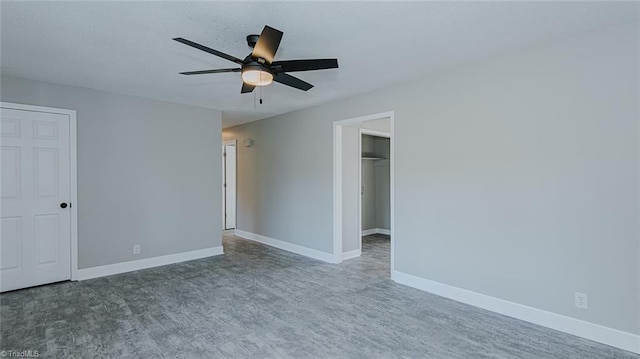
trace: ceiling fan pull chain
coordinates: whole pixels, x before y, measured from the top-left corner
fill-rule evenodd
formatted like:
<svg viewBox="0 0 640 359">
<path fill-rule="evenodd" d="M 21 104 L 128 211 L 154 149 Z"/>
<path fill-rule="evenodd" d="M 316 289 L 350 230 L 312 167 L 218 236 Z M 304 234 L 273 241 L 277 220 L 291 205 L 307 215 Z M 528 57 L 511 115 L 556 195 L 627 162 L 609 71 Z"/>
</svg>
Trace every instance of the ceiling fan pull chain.
<svg viewBox="0 0 640 359">
<path fill-rule="evenodd" d="M 259 102 L 262 106 L 263 102 L 262 97 L 262 87 L 261 85 L 259 89 L 260 93 L 260 97 Z M 262 83 L 262 80 L 263 72 L 260 72 L 260 79 Z"/>
</svg>

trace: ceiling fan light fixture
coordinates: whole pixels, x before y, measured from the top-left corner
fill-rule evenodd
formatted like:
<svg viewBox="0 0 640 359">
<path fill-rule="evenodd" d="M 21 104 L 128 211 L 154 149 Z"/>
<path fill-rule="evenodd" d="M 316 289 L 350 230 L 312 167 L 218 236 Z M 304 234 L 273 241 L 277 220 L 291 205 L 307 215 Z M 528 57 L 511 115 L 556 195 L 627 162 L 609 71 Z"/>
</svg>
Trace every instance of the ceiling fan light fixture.
<svg viewBox="0 0 640 359">
<path fill-rule="evenodd" d="M 289 72 L 312 71 L 338 68 L 338 59 L 308 59 L 296 60 L 274 61 L 275 56 L 283 36 L 283 32 L 266 25 L 259 36 L 254 34 L 247 36 L 247 43 L 253 50 L 249 55 L 242 59 L 236 57 L 180 37 L 172 38 L 176 41 L 191 47 L 211 54 L 235 63 L 241 67 L 232 68 L 179 72 L 183 75 L 195 75 L 240 72 L 243 80 L 240 94 L 252 93 L 257 86 L 266 86 L 274 82 L 300 90 L 307 91 L 315 86 L 287 73 Z"/>
<path fill-rule="evenodd" d="M 267 86 L 273 82 L 273 76 L 270 72 L 266 71 L 262 68 L 257 66 L 246 66 L 242 71 L 242 78 L 244 82 L 250 85 L 257 86 Z"/>
</svg>

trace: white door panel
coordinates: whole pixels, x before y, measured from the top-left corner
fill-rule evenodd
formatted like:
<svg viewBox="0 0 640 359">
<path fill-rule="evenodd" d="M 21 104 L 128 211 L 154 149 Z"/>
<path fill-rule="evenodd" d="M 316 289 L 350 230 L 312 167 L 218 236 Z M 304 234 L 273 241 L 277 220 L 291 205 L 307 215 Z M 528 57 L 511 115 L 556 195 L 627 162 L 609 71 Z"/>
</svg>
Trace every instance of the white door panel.
<svg viewBox="0 0 640 359">
<path fill-rule="evenodd" d="M 70 207 L 61 208 L 60 203 L 70 203 L 70 115 L 24 110 L 1 108 L 0 140 L 1 162 L 1 187 L 0 196 L 2 200 L 0 215 L 1 219 L 0 290 L 5 291 L 70 279 L 71 265 L 70 251 L 71 241 L 71 222 Z"/>
<path fill-rule="evenodd" d="M 224 230 L 236 228 L 236 144 L 225 144 L 223 147 L 223 220 Z"/>
<path fill-rule="evenodd" d="M 20 217 L 3 217 L 0 222 L 1 230 L 1 235 L 2 237 L 0 250 L 1 256 L 0 270 L 13 270 L 21 268 L 21 239 L 22 237 L 21 232 L 22 225 Z"/>
<path fill-rule="evenodd" d="M 2 174 L 0 195 L 2 200 L 16 199 L 20 199 L 21 191 L 21 147 L 2 146 L 0 149 L 0 162 L 2 165 Z"/>
<path fill-rule="evenodd" d="M 228 145 L 224 147 L 226 152 L 225 171 L 226 183 L 225 210 L 226 218 L 225 225 L 225 229 L 236 229 L 236 145 Z"/>
</svg>

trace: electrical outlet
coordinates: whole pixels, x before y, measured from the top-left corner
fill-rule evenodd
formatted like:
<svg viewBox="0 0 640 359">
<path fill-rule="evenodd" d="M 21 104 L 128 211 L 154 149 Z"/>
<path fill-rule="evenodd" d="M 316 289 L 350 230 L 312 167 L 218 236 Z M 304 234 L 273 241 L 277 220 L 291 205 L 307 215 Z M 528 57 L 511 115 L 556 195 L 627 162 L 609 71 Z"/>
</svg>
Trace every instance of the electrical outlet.
<svg viewBox="0 0 640 359">
<path fill-rule="evenodd" d="M 139 245 L 134 245 L 133 248 L 133 254 L 136 255 L 140 254 L 141 250 L 141 246 L 138 244 Z"/>
<path fill-rule="evenodd" d="M 574 301 L 575 301 L 575 305 L 577 308 L 588 309 L 588 301 L 587 294 L 585 293 L 575 292 Z"/>
</svg>

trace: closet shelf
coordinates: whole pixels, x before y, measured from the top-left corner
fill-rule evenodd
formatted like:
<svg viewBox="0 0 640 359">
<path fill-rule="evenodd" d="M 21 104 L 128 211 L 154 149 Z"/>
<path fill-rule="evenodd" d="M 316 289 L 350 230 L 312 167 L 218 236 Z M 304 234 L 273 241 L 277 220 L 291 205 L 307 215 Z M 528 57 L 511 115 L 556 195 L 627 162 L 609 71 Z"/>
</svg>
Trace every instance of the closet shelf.
<svg viewBox="0 0 640 359">
<path fill-rule="evenodd" d="M 376 153 L 368 152 L 362 152 L 361 155 L 361 159 L 366 160 L 384 160 L 388 158 L 385 158 Z"/>
</svg>

